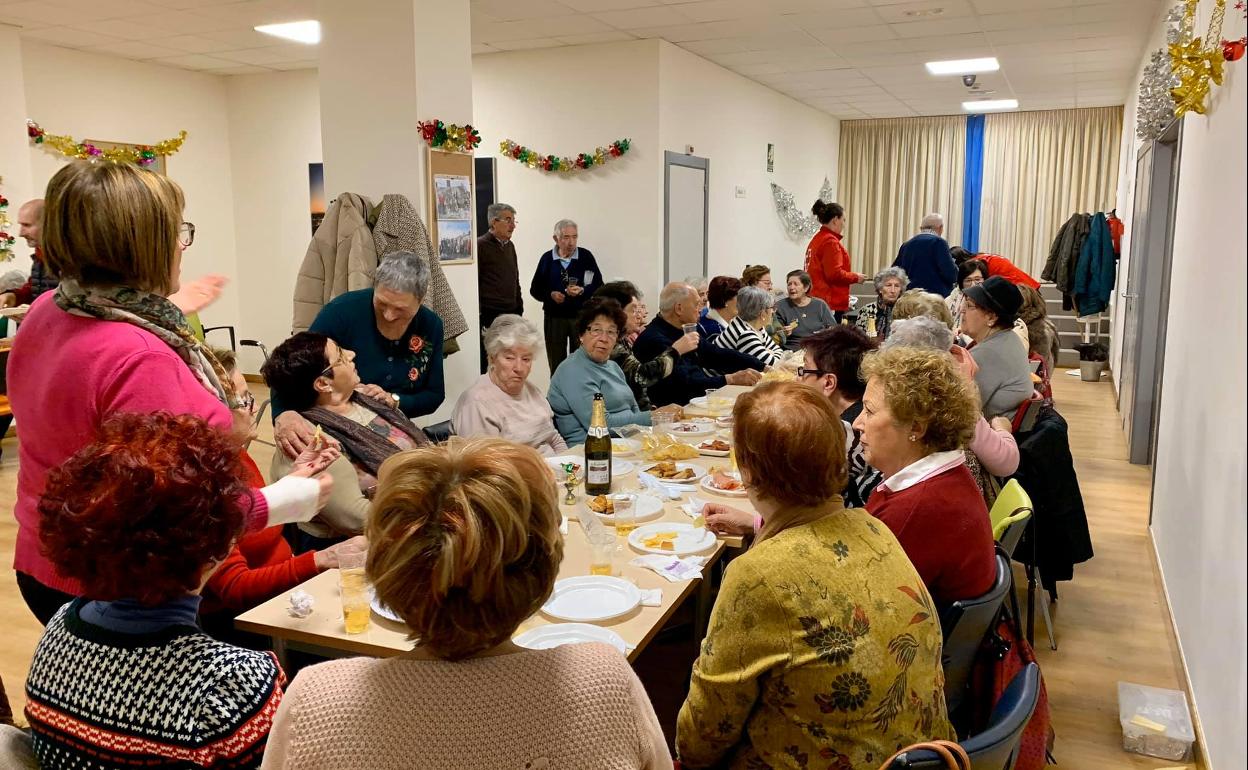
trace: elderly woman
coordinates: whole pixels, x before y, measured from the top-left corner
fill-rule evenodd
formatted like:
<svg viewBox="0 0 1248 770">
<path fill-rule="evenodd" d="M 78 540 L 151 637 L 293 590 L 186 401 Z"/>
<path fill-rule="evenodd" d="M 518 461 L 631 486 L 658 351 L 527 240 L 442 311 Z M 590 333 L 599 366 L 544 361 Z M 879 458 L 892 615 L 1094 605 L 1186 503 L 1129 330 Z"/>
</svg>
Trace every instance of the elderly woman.
<svg viewBox="0 0 1248 770">
<path fill-rule="evenodd" d="M 327 469 L 335 484 L 329 501 L 316 518 L 299 526 L 303 536 L 298 551 L 330 546 L 348 536 L 361 533 L 380 466 L 391 454 L 427 444 L 429 439 L 390 401 L 376 399 L 361 388 L 354 353 L 323 334 L 311 331 L 296 334 L 275 348 L 261 370 L 275 400 L 279 399 L 298 417 L 340 444 L 342 453 Z M 289 472 L 291 460 L 280 451 L 274 453 L 270 472 L 277 479 Z"/>
<path fill-rule="evenodd" d="M 729 276 L 717 276 L 711 280 L 708 290 L 708 311 L 698 322 L 698 331 L 704 341 L 710 342 L 737 316 L 737 297 L 742 285 L 739 279 Z"/>
<path fill-rule="evenodd" d="M 386 256 L 376 270 L 374 287 L 345 293 L 335 298 L 320 311 L 309 330 L 329 337 L 337 344 L 356 353 L 362 393 L 375 400 L 385 402 L 409 417 L 428 415 L 438 409 L 445 397 L 443 366 L 443 321 L 423 303 L 430 283 L 430 267 L 418 256 L 409 252 L 398 252 Z M 293 457 L 310 442 L 314 428 L 279 398 L 274 398 L 275 438 L 285 453 Z"/>
<path fill-rule="evenodd" d="M 972 286 L 980 285 L 988 276 L 988 267 L 983 261 L 972 258 L 967 258 L 958 265 L 957 284 L 952 293 L 944 300 L 953 318 L 953 328 L 956 334 L 960 329 L 965 299 L 964 291 Z"/>
<path fill-rule="evenodd" d="M 895 304 L 907 288 L 909 281 L 905 271 L 898 267 L 891 267 L 880 271 L 874 276 L 873 280 L 877 295 L 877 301 L 868 304 L 858 312 L 857 324 L 869 337 L 881 342 L 888 337 Z"/>
<path fill-rule="evenodd" d="M 62 279 L 56 292 L 48 291 L 34 302 L 13 345 L 8 364 L 8 393 L 21 433 L 14 514 L 18 525 L 13 563 L 22 597 L 40 622 L 45 624 L 59 607 L 82 592 L 80 580 L 59 570 L 42 552 L 38 504 L 49 471 L 95 438 L 104 419 L 119 412 L 144 413 L 163 411 L 200 417 L 225 433 L 232 427 L 231 408 L 240 404 L 223 369 L 204 345 L 195 339 L 182 312 L 166 298 L 179 289 L 182 253 L 193 244 L 195 227 L 182 219 L 184 201 L 181 189 L 165 177 L 129 164 L 84 162 L 65 164 L 48 183 L 41 235 L 45 264 Z M 241 490 L 249 530 L 312 517 L 316 509 L 321 484 L 302 478 L 313 474 L 306 462 L 295 475 L 273 487 L 289 488 L 293 498 L 276 489 Z"/>
<path fill-rule="evenodd" d="M 382 467 L 376 504 L 368 525 L 370 548 L 366 570 L 379 600 L 404 620 L 415 648 L 404 656 L 382 659 L 362 657 L 331 661 L 303 669 L 288 688 L 277 713 L 262 767 L 287 770 L 371 767 L 466 768 L 630 768 L 671 770 L 672 760 L 660 725 L 643 687 L 623 655 L 603 643 L 573 644 L 538 650 L 521 649 L 510 640 L 520 624 L 539 609 L 551 594 L 564 555 L 557 494 L 542 458 L 532 449 L 496 439 L 453 439 L 445 445 L 397 455 Z M 506 739 L 481 740 L 506 724 Z M 350 725 L 347 731 L 319 729 L 326 724 Z"/>
<path fill-rule="evenodd" d="M 594 396 L 598 392 L 604 396 L 609 427 L 616 428 L 631 424 L 651 425 L 650 413 L 640 408 L 623 370 L 610 358 L 618 338 L 627 327 L 627 317 L 617 300 L 595 296 L 586 304 L 577 320 L 576 331 L 580 338 L 581 347 L 560 364 L 550 382 L 548 400 L 553 410 L 557 429 L 569 445 L 577 445 L 584 441 L 589 426 Z"/>
<path fill-rule="evenodd" d="M 1000 276 L 992 276 L 982 284 L 966 289 L 962 330 L 973 342 L 969 350 L 978 367 L 975 378 L 985 416 L 1012 415 L 1021 403 L 1031 397 L 1034 390 L 1026 347 L 1012 331 L 1022 302 L 1021 294 L 1016 286 Z"/>
<path fill-rule="evenodd" d="M 700 339 L 698 332 L 692 332 L 681 337 L 655 357 L 645 362 L 640 361 L 634 353 L 632 343 L 644 328 L 646 320 L 641 293 L 630 281 L 616 281 L 603 285 L 594 296 L 616 300 L 624 310 L 626 321 L 626 332 L 619 336 L 609 359 L 618 365 L 624 373 L 640 410 L 645 411 L 651 408 L 647 388 L 672 375 L 680 356 L 697 349 Z"/>
<path fill-rule="evenodd" d="M 245 527 L 247 490 L 236 442 L 225 432 L 192 415 L 120 414 L 103 423 L 92 443 L 49 472 L 40 507 L 44 552 L 60 573 L 76 580 L 85 596 L 66 605 L 51 619 L 34 655 L 26 685 L 26 712 L 42 767 L 257 767 L 285 679 L 271 652 L 252 652 L 213 640 L 197 627 L 201 588 Z"/>
<path fill-rule="evenodd" d="M 750 500 L 762 516 L 762 527 L 752 547 L 728 565 L 677 724 L 676 750 L 683 768 L 799 766 L 798 757 L 819 757 L 819 767 L 873 768 L 900 746 L 931 738 L 953 738 L 942 691 L 941 631 L 929 594 L 896 538 L 862 509 L 845 509 L 840 496 L 846 477 L 845 433 L 831 401 L 813 388 L 797 383 L 769 383 L 739 397 L 734 409 L 734 445 Z"/>
<path fill-rule="evenodd" d="M 705 317 L 709 309 L 709 279 L 705 276 L 690 276 L 684 280 L 697 291 L 702 305 L 700 312 L 700 317 Z"/>
<path fill-rule="evenodd" d="M 866 460 L 885 476 L 868 501 L 867 509 L 893 531 L 939 607 L 985 594 L 995 581 L 994 545 L 987 507 L 965 463 L 962 447 L 971 439 L 978 413 L 975 391 L 946 352 L 898 346 L 865 357 L 861 373 L 867 379 L 863 410 L 853 425 L 861 434 Z"/>
<path fill-rule="evenodd" d="M 457 435 L 468 437 L 499 437 L 532 447 L 546 456 L 566 451 L 567 445 L 554 427 L 553 414 L 548 402 L 537 387 L 528 382 L 535 358 L 542 344 L 541 336 L 533 323 L 517 315 L 508 314 L 497 317 L 483 336 L 489 368 L 477 381 L 463 392 L 457 401 L 451 418 Z"/>
<path fill-rule="evenodd" d="M 742 287 L 756 287 L 763 290 L 774 300 L 774 288 L 770 268 L 765 265 L 752 265 L 745 268 L 742 275 Z M 777 346 L 785 346 L 787 339 L 787 328 L 773 315 L 768 324 L 766 331 Z"/>
<path fill-rule="evenodd" d="M 747 287 L 738 292 L 737 301 L 738 314 L 712 342 L 716 346 L 741 353 L 752 358 L 764 366 L 772 366 L 780 361 L 783 351 L 766 331 L 774 315 L 771 295 L 760 287 Z"/>
<path fill-rule="evenodd" d="M 787 274 L 787 288 L 788 296 L 778 301 L 775 307 L 776 318 L 780 321 L 787 335 L 784 347 L 789 350 L 798 350 L 803 340 L 824 329 L 836 325 L 835 319 L 827 305 L 823 300 L 809 296 L 812 284 L 809 274 L 801 270 L 794 270 Z"/>
</svg>

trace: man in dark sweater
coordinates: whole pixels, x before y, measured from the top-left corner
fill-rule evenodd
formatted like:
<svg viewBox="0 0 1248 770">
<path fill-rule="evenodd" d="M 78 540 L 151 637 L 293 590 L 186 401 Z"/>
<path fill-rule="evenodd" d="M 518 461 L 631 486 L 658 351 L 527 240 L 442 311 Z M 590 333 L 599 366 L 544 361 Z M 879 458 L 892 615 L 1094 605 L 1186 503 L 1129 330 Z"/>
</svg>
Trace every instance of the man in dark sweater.
<svg viewBox="0 0 1248 770">
<path fill-rule="evenodd" d="M 943 215 L 932 213 L 923 218 L 920 233 L 901 245 L 893 266 L 903 268 L 909 278 L 909 286 L 948 297 L 952 290 L 957 276 L 957 267 L 950 253 L 949 245 L 943 237 L 944 226 Z"/>
<path fill-rule="evenodd" d="M 558 365 L 580 345 L 575 330 L 575 322 L 586 299 L 593 295 L 603 283 L 601 272 L 593 254 L 586 248 L 578 247 L 578 228 L 576 223 L 568 218 L 555 223 L 553 238 L 555 246 L 539 258 L 530 287 L 530 296 L 542 303 L 545 316 L 543 331 L 550 370 L 553 374 Z"/>
<path fill-rule="evenodd" d="M 516 210 L 506 203 L 494 203 L 487 208 L 488 232 L 477 239 L 479 307 L 480 332 L 482 336 L 497 317 L 504 314 L 523 314 L 523 305 L 515 246 L 511 239 L 516 226 Z M 480 356 L 480 369 L 483 374 L 488 366 L 482 341 Z"/>
<path fill-rule="evenodd" d="M 671 375 L 649 387 L 648 392 L 652 406 L 659 407 L 674 403 L 685 406 L 691 398 L 705 395 L 706 391 L 729 385 L 754 385 L 761 377 L 762 364 L 755 358 L 701 340 L 697 349 L 680 356 Z M 696 290 L 688 284 L 676 282 L 666 285 L 660 293 L 660 312 L 640 334 L 634 344 L 633 353 L 642 363 L 659 356 L 684 335 L 683 325 L 696 325 L 702 304 Z"/>
</svg>

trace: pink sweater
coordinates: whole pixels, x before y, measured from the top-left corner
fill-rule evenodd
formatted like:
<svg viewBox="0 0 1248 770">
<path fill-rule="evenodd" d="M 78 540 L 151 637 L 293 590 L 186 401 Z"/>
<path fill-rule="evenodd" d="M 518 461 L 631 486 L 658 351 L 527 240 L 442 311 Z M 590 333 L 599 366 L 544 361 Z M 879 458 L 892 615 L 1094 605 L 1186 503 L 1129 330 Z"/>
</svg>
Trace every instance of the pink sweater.
<svg viewBox="0 0 1248 770">
<path fill-rule="evenodd" d="M 409 768 L 436 768 L 440 770 L 593 768 L 597 770 L 670 770 L 674 764 L 647 693 L 623 656 L 615 649 L 597 642 L 453 662 L 427 660 L 350 658 L 304 668 L 289 686 L 274 720 L 261 767 L 266 770 L 405 770 Z"/>
<path fill-rule="evenodd" d="M 54 305 L 54 292 L 47 292 L 35 301 L 15 339 L 8 365 L 8 393 L 20 434 L 16 516 L 18 527 L 13 569 L 28 574 L 46 586 L 70 594 L 80 594 L 78 582 L 60 575 L 39 550 L 37 505 L 48 473 L 92 440 L 103 421 L 117 412 L 150 413 L 160 411 L 198 416 L 226 431 L 233 426 L 229 409 L 197 379 L 185 362 L 158 337 L 131 324 L 72 315 Z M 249 512 L 249 530 L 266 526 L 269 506 L 258 491 Z"/>
</svg>

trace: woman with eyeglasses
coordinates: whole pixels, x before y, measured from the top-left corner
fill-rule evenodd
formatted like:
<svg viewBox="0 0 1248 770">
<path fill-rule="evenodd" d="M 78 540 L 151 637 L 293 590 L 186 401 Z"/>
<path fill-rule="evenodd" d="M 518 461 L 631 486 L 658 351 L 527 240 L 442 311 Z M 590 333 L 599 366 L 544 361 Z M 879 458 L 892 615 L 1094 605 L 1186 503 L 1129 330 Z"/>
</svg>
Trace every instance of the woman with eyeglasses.
<svg viewBox="0 0 1248 770">
<path fill-rule="evenodd" d="M 377 399 L 361 388 L 353 351 L 345 349 L 327 335 L 309 331 L 296 334 L 275 348 L 261 370 L 273 396 L 312 425 L 314 449 L 328 437 L 341 445 L 342 455 L 327 467 L 335 486 L 328 502 L 316 518 L 301 525 L 297 552 L 325 548 L 362 532 L 381 463 L 396 452 L 428 445 L 428 437 L 388 400 Z M 278 479 L 291 471 L 292 461 L 283 451 L 275 451 L 270 474 Z"/>
<path fill-rule="evenodd" d="M 232 428 L 231 408 L 240 404 L 230 380 L 216 358 L 193 334 L 182 311 L 167 298 L 179 291 L 182 253 L 193 241 L 194 227 L 183 221 L 184 198 L 181 189 L 167 178 L 131 164 L 80 162 L 65 165 L 49 180 L 41 226 L 41 243 L 47 267 L 62 278 L 58 289 L 37 298 L 15 339 L 8 366 L 9 396 L 22 431 L 15 514 L 19 524 L 14 560 L 19 588 L 32 613 L 45 625 L 58 608 L 83 593 L 83 583 L 60 570 L 43 552 L 39 505 L 48 473 L 94 439 L 104 421 L 120 412 L 145 414 L 161 411 L 197 417 L 225 433 Z M 332 481 L 311 479 L 319 473 L 321 459 L 303 454 L 292 477 L 262 490 L 247 490 L 243 506 L 248 531 L 312 517 Z"/>
<path fill-rule="evenodd" d="M 610 358 L 617 339 L 627 329 L 627 317 L 617 300 L 595 296 L 586 303 L 576 321 L 576 331 L 580 340 L 580 347 L 560 364 L 550 382 L 548 400 L 554 413 L 556 427 L 570 447 L 583 443 L 589 426 L 594 393 L 602 393 L 605 401 L 609 428 L 617 428 L 628 424 L 651 425 L 651 413 L 640 408 L 623 370 Z"/>
</svg>

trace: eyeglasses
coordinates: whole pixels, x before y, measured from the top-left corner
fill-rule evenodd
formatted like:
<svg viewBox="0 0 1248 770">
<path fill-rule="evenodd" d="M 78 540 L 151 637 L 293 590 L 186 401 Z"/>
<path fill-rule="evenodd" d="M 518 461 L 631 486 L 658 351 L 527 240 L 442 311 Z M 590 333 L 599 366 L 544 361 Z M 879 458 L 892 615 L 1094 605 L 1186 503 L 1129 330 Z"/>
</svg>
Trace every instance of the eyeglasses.
<svg viewBox="0 0 1248 770">
<path fill-rule="evenodd" d="M 238 408 L 249 413 L 254 412 L 255 402 L 254 394 L 248 392 L 238 398 Z"/>
<path fill-rule="evenodd" d="M 348 363 L 352 360 L 353 356 L 350 351 L 340 348 L 337 360 L 321 372 L 319 376 L 333 378 L 333 369 L 340 365 Z"/>
<path fill-rule="evenodd" d="M 808 376 L 822 376 L 826 374 L 831 374 L 832 372 L 814 368 L 799 367 L 796 371 L 796 375 L 799 379 Z"/>
<path fill-rule="evenodd" d="M 178 233 L 178 240 L 184 248 L 190 247 L 194 242 L 196 231 L 196 226 L 192 223 L 188 222 L 184 222 L 179 226 Z"/>
<path fill-rule="evenodd" d="M 590 336 L 608 338 L 614 338 L 618 336 L 618 329 L 614 328 L 590 327 L 586 331 Z"/>
</svg>

